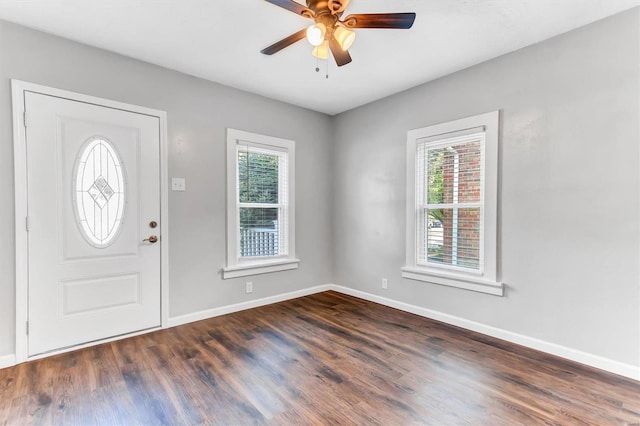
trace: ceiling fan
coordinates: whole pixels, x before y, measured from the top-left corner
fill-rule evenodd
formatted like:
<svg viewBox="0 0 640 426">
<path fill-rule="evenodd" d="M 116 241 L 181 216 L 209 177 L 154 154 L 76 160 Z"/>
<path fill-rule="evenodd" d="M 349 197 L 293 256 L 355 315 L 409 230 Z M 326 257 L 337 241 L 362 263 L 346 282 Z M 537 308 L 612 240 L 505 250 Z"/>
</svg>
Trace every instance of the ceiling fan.
<svg viewBox="0 0 640 426">
<path fill-rule="evenodd" d="M 348 51 L 355 38 L 355 33 L 351 29 L 369 28 L 380 29 L 407 29 L 411 28 L 416 17 L 416 13 L 388 13 L 366 14 L 353 14 L 341 19 L 342 15 L 351 0 L 306 0 L 306 7 L 294 0 L 264 0 L 306 18 L 311 19 L 316 23 L 277 42 L 261 51 L 264 55 L 271 55 L 306 37 L 310 43 L 314 46 L 312 54 L 321 59 L 326 59 L 330 50 L 338 66 L 345 65 L 353 61 Z"/>
</svg>

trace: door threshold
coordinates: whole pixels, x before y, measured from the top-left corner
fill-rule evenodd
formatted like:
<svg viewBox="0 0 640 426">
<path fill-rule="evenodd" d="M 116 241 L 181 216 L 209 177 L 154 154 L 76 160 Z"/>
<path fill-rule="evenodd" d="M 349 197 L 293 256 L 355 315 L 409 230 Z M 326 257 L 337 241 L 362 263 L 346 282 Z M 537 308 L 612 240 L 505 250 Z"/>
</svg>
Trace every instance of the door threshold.
<svg viewBox="0 0 640 426">
<path fill-rule="evenodd" d="M 46 358 L 53 356 L 71 352 L 115 341 L 150 333 L 152 332 L 161 330 L 162 326 L 153 327 L 129 333 L 122 334 L 103 339 L 95 340 L 77 345 L 69 346 L 34 355 L 28 356 L 25 360 L 18 362 L 18 363 L 31 361 Z"/>
</svg>

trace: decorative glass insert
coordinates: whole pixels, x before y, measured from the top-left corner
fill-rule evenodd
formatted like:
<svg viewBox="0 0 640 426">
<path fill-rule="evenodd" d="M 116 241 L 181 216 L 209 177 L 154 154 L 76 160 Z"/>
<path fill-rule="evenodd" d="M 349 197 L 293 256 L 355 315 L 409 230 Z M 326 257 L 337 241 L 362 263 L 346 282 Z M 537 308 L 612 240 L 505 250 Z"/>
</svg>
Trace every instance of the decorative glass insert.
<svg viewBox="0 0 640 426">
<path fill-rule="evenodd" d="M 125 201 L 125 176 L 120 158 L 112 144 L 104 137 L 95 137 L 88 140 L 81 149 L 74 168 L 74 181 L 73 186 L 75 210 L 80 231 L 89 244 L 97 248 L 106 248 L 115 242 L 120 230 L 123 220 Z"/>
</svg>

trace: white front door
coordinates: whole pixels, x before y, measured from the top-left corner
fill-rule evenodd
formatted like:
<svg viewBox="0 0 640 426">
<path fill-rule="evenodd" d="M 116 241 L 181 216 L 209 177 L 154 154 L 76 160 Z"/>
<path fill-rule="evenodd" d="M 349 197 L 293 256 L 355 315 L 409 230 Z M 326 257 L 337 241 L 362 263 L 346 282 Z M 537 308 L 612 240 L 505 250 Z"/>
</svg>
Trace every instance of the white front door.
<svg viewBox="0 0 640 426">
<path fill-rule="evenodd" d="M 28 231 L 28 357 L 77 345 L 161 326 L 160 241 L 160 125 L 159 117 L 49 95 L 25 91 Z"/>
</svg>

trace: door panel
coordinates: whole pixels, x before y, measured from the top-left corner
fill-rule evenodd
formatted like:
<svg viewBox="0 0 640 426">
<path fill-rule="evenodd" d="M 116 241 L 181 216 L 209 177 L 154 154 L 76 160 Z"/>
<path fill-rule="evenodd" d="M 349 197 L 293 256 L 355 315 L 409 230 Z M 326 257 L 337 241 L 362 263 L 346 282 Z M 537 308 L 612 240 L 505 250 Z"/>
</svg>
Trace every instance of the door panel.
<svg viewBox="0 0 640 426">
<path fill-rule="evenodd" d="M 106 277 L 61 281 L 59 292 L 60 297 L 59 304 L 62 308 L 61 313 L 63 318 L 89 313 L 94 313 L 104 310 L 139 305 L 139 274 L 126 274 L 125 275 Z"/>
<path fill-rule="evenodd" d="M 159 231 L 149 227 L 150 221 L 160 221 L 159 146 L 159 119 L 155 117 L 26 91 L 24 104 L 30 121 L 26 131 L 27 148 L 28 210 L 30 226 L 28 235 L 29 255 L 29 323 L 28 356 L 154 327 L 160 326 L 160 241 L 154 244 L 142 240 Z"/>
<path fill-rule="evenodd" d="M 62 211 L 60 217 L 62 221 L 63 231 L 61 237 L 61 252 L 63 261 L 90 260 L 99 257 L 128 256 L 137 256 L 139 243 L 142 239 L 138 231 L 138 225 L 135 220 L 129 220 L 139 216 L 138 203 L 129 201 L 138 199 L 140 195 L 138 194 L 140 162 L 140 135 L 136 127 L 126 127 L 104 123 L 88 122 L 78 118 L 60 117 L 58 121 L 58 140 L 63 141 L 61 156 L 63 163 L 60 168 L 62 184 L 69 188 L 60 192 Z M 78 232 L 78 215 L 75 203 L 79 197 L 73 183 L 80 153 L 86 144 L 98 138 L 105 138 L 109 135 L 108 143 L 114 144 L 118 141 L 116 151 L 122 162 L 125 198 L 124 219 L 117 236 L 108 247 L 92 250 L 82 232 Z M 100 176 L 94 176 L 90 173 L 85 173 L 85 187 L 90 186 Z M 95 202 L 90 195 L 85 193 L 87 204 L 93 204 L 96 210 L 101 210 L 100 205 Z M 113 195 L 108 202 L 115 201 Z"/>
</svg>

